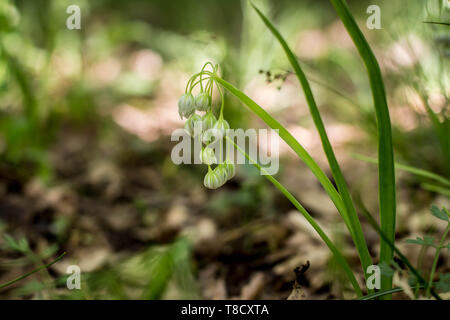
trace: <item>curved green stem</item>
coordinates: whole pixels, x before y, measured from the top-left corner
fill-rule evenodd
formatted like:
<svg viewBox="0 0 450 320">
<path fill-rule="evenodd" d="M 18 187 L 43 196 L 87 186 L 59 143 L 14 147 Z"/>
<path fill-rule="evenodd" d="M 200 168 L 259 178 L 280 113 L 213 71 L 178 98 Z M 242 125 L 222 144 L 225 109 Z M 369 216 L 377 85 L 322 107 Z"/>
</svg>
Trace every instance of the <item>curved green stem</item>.
<svg viewBox="0 0 450 320">
<path fill-rule="evenodd" d="M 416 175 L 419 176 L 435 180 L 447 186 L 450 186 L 450 180 L 446 179 L 446 178 L 429 171 L 410 166 L 398 163 L 395 163 L 395 168 L 398 169 L 406 171 Z M 352 156 L 357 159 L 376 164 L 378 163 L 378 159 L 370 157 L 366 156 L 356 153 L 351 153 Z"/>
<path fill-rule="evenodd" d="M 219 87 L 221 86 L 217 86 L 219 92 L 221 96 L 221 100 L 220 115 L 220 119 L 223 119 L 223 111 L 225 103 L 224 98 L 224 93 L 223 93 L 221 88 Z"/>
<path fill-rule="evenodd" d="M 197 84 L 201 84 L 202 82 L 202 81 L 210 79 L 209 77 L 205 78 L 204 78 L 200 80 L 199 80 L 196 82 L 192 84 L 192 90 Z"/>
<path fill-rule="evenodd" d="M 310 155 L 296 139 L 276 120 L 261 107 L 241 91 L 239 90 L 229 83 L 221 78 L 214 76 L 214 80 L 234 95 L 267 124 L 271 129 L 278 130 L 278 134 L 291 148 L 305 163 L 317 178 L 327 193 L 339 212 L 345 212 L 345 207 L 341 197 L 327 176 Z M 346 224 L 350 224 L 347 216 L 343 215 L 343 218 Z"/>
<path fill-rule="evenodd" d="M 210 65 L 213 71 L 214 74 L 216 72 L 216 68 L 212 63 L 208 61 L 208 62 L 205 63 L 202 68 L 200 74 L 200 83 L 201 91 L 203 91 L 203 87 L 202 82 L 204 79 L 202 79 L 202 74 L 203 74 L 205 70 L 206 72 L 205 68 L 209 65 Z M 208 91 L 208 89 L 205 90 Z M 212 91 L 211 94 L 212 96 Z"/>
<path fill-rule="evenodd" d="M 191 92 L 196 84 L 194 86 L 194 81 L 200 76 L 203 74 L 211 74 L 211 73 L 205 70 L 200 72 L 199 72 L 193 75 L 189 80 L 186 86 L 186 90 L 185 90 L 187 93 L 187 89 L 189 86 L 189 92 Z"/>
<path fill-rule="evenodd" d="M 440 240 L 439 245 L 436 249 L 436 251 L 432 266 L 428 284 L 426 292 L 426 296 L 430 296 L 430 290 L 432 285 L 435 272 L 437 264 L 439 257 L 440 251 L 442 248 L 445 240 L 450 229 L 450 222 L 449 222 Z"/>
<path fill-rule="evenodd" d="M 15 283 L 41 270 L 49 267 L 57 262 L 63 258 L 66 254 L 66 252 L 64 252 L 54 260 L 51 262 L 45 265 L 43 265 L 19 277 L 10 281 L 0 285 L 0 289 L 2 289 Z"/>
</svg>

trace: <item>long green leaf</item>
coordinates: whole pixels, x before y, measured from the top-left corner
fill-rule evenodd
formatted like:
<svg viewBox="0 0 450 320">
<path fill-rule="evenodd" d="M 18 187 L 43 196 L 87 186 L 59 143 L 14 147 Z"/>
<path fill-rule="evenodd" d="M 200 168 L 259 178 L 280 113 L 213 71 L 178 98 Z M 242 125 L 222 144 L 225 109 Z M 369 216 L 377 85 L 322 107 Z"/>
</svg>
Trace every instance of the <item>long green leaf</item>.
<svg viewBox="0 0 450 320">
<path fill-rule="evenodd" d="M 429 171 L 410 166 L 398 163 L 395 163 L 395 168 L 398 169 L 409 172 L 418 176 L 419 176 L 427 178 L 432 179 L 443 184 L 447 186 L 450 186 L 450 180 Z M 375 158 L 370 157 L 355 153 L 352 153 L 352 156 L 358 159 L 372 163 L 378 164 L 378 160 Z"/>
<path fill-rule="evenodd" d="M 311 216 L 307 211 L 291 193 L 276 179 L 271 175 L 263 168 L 243 150 L 231 139 L 228 137 L 226 137 L 237 149 L 240 152 L 261 172 L 265 174 L 263 175 L 277 188 L 283 193 L 286 197 L 297 209 L 311 225 L 316 231 L 328 247 L 341 267 L 342 267 L 348 277 L 358 296 L 361 297 L 362 293 L 361 289 L 348 263 L 337 247 L 333 243 L 320 226 Z"/>
<path fill-rule="evenodd" d="M 341 0 L 330 0 L 351 37 L 357 49 L 365 64 L 369 77 L 377 120 L 378 142 L 379 184 L 379 200 L 381 229 L 389 241 L 394 242 L 395 238 L 396 204 L 394 158 L 390 118 L 389 113 L 384 85 L 380 68 L 376 59 L 368 43 L 352 15 L 345 1 Z M 380 262 L 389 263 L 393 256 L 393 248 L 382 237 L 380 247 Z M 386 276 L 382 276 L 381 281 L 381 287 L 383 291 L 392 288 L 392 277 Z"/>
<path fill-rule="evenodd" d="M 326 155 L 331 171 L 339 192 L 343 200 L 345 209 L 340 215 L 345 216 L 344 221 L 348 222 L 347 226 L 349 230 L 359 255 L 365 276 L 367 268 L 372 264 L 370 255 L 357 213 L 354 206 L 345 180 L 327 135 L 325 127 L 313 95 L 311 88 L 307 79 L 294 54 L 289 47 L 287 43 L 279 32 L 261 11 L 257 7 L 252 5 L 265 24 L 281 45 L 284 50 L 287 57 L 294 70 L 301 85 L 312 117 L 320 137 L 323 149 Z"/>
<path fill-rule="evenodd" d="M 276 120 L 260 106 L 241 91 L 234 87 L 233 85 L 219 77 L 214 77 L 214 80 L 234 95 L 259 117 L 271 128 L 278 131 L 278 134 L 306 164 L 319 181 L 335 205 L 339 212 L 345 212 L 345 207 L 341 197 L 327 176 L 310 155 L 296 139 Z M 350 223 L 347 220 L 346 223 Z"/>
<path fill-rule="evenodd" d="M 400 287 L 396 287 L 394 288 L 382 291 L 380 291 L 370 294 L 363 296 L 358 298 L 358 300 L 369 300 L 377 298 L 382 296 L 389 295 L 393 293 L 401 292 L 405 290 L 404 289 Z M 416 289 L 425 287 L 423 285 L 419 285 L 417 286 L 412 286 L 411 289 Z"/>
<path fill-rule="evenodd" d="M 428 183 L 422 183 L 421 186 L 421 188 L 425 189 L 425 190 L 433 192 L 438 193 L 445 196 L 450 198 L 450 188 L 446 188 L 441 186 Z"/>
</svg>

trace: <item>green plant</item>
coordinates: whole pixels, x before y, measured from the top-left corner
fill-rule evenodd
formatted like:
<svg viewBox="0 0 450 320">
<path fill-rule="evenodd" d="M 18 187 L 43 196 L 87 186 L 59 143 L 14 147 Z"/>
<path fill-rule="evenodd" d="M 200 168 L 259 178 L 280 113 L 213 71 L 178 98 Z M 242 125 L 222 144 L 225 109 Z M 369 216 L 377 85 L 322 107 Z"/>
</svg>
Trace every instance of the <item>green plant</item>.
<svg viewBox="0 0 450 320">
<path fill-rule="evenodd" d="M 438 293 L 434 290 L 435 288 L 444 292 L 448 292 L 450 290 L 448 274 L 441 274 L 439 282 L 433 282 L 440 251 L 442 248 L 450 249 L 450 244 L 443 244 L 446 238 L 450 228 L 450 215 L 446 208 L 439 210 L 436 206 L 432 206 L 431 211 L 434 216 L 447 222 L 447 226 L 443 234 L 439 243 L 435 245 L 433 237 L 426 236 L 423 238 L 410 239 L 406 240 L 407 243 L 416 244 L 424 246 L 430 246 L 436 248 L 436 251 L 431 270 L 429 280 L 426 281 L 419 270 L 417 270 L 407 258 L 389 238 L 386 235 L 372 216 L 363 204 L 360 198 L 357 199 L 358 204 L 371 226 L 376 230 L 380 237 L 384 239 L 408 269 L 413 277 L 409 283 L 418 284 L 410 287 L 416 290 L 416 297 L 418 289 L 425 288 L 425 294 L 428 298 L 431 295 L 437 299 L 442 300 Z M 398 288 L 384 290 L 370 295 L 364 298 L 372 299 L 372 298 L 388 296 L 392 293 L 401 291 L 404 289 Z M 396 269 L 401 269 L 393 259 L 388 263 L 379 264 L 384 266 L 385 271 L 384 273 L 392 276 L 393 272 L 389 266 L 393 264 Z"/>
<path fill-rule="evenodd" d="M 379 200 L 381 229 L 386 235 L 387 239 L 393 242 L 395 241 L 395 229 L 396 207 L 394 159 L 392 140 L 391 126 L 385 90 L 380 68 L 374 54 L 346 4 L 344 0 L 330 0 L 337 12 L 347 31 L 351 37 L 366 67 L 370 82 L 377 121 L 378 147 L 379 183 Z M 393 255 L 393 250 L 389 245 L 386 240 L 381 239 L 380 248 L 380 263 L 391 261 Z M 381 282 L 382 291 L 392 288 L 392 278 L 383 276 Z"/>
<path fill-rule="evenodd" d="M 306 97 L 312 118 L 317 129 L 334 178 L 337 185 L 337 190 L 323 171 L 309 154 L 291 134 L 262 108 L 242 92 L 217 75 L 217 67 L 211 64 L 213 71 L 208 71 L 205 64 L 201 71 L 193 76 L 188 82 L 185 95 L 180 99 L 179 108 L 180 115 L 191 115 L 191 91 L 199 83 L 201 95 L 203 91 L 203 81 L 207 79 L 207 92 L 212 90 L 212 83 L 216 84 L 222 98 L 219 121 L 223 121 L 223 94 L 220 85 L 234 95 L 257 115 L 271 128 L 277 130 L 279 135 L 296 153 L 306 164 L 322 185 L 341 215 L 351 235 L 358 252 L 364 272 L 372 262 L 364 237 L 359 219 L 357 214 L 346 183 L 328 138 L 323 122 L 308 81 L 296 58 L 279 32 L 261 12 L 254 7 L 260 17 L 282 46 L 298 78 Z M 386 101 L 386 96 L 380 70 L 374 55 L 344 2 L 340 1 L 331 1 L 355 43 L 366 65 L 371 85 L 377 118 L 379 143 L 379 191 L 381 228 L 386 235 L 386 239 L 382 237 L 381 242 L 380 263 L 391 261 L 393 254 L 393 249 L 387 244 L 387 240 L 394 241 L 395 229 L 395 180 L 391 131 L 389 114 Z M 265 176 L 286 196 L 303 215 L 319 234 L 330 249 L 346 272 L 359 297 L 362 292 L 341 252 L 336 248 L 323 231 L 294 197 L 271 175 Z M 221 178 L 215 171 L 220 171 L 221 162 L 213 171 L 210 165 L 216 162 L 208 161 L 208 172 L 205 178 L 205 186 L 215 188 L 225 183 L 227 177 Z M 392 284 L 392 278 L 383 276 L 382 285 L 383 290 L 389 289 Z M 254 160 L 249 159 L 259 170 L 263 170 Z M 248 157 L 244 150 L 239 151 L 244 154 Z M 190 127 L 189 119 L 186 125 Z M 211 113 L 210 108 L 207 113 Z"/>
<path fill-rule="evenodd" d="M 294 54 L 291 50 L 286 42 L 278 31 L 264 15 L 255 7 L 254 7 L 257 12 L 271 32 L 272 32 L 283 48 L 296 74 L 304 92 L 312 118 L 319 134 L 322 144 L 325 153 L 340 195 L 341 196 L 344 207 L 340 212 L 349 230 L 359 255 L 365 276 L 368 266 L 372 264 L 371 258 L 368 249 L 358 217 L 355 208 L 351 199 L 348 187 L 337 160 L 327 134 L 324 124 L 317 106 L 311 89 L 308 81 Z"/>
<path fill-rule="evenodd" d="M 185 94 L 190 94 L 196 85 L 200 85 L 200 91 L 204 87 L 200 84 L 204 81 L 208 81 L 207 87 L 211 92 L 213 83 L 217 86 L 221 96 L 221 103 L 219 119 L 211 127 L 219 127 L 218 123 L 223 122 L 224 96 L 220 86 L 223 87 L 234 95 L 245 104 L 265 122 L 271 128 L 278 131 L 280 136 L 297 154 L 308 166 L 318 179 L 328 193 L 340 212 L 346 213 L 343 201 L 339 194 L 323 171 L 309 154 L 293 136 L 279 123 L 262 108 L 242 92 L 217 75 L 217 67 L 207 62 L 200 72 L 192 76 L 188 82 Z M 259 170 L 265 172 L 265 177 L 277 187 L 299 211 L 315 229 L 331 251 L 347 275 L 358 296 L 362 296 L 362 291 L 349 265 L 340 251 L 333 243 L 323 230 L 299 202 L 280 182 L 270 175 L 254 160 L 250 158 L 248 154 L 233 142 L 229 137 L 225 137 L 227 145 L 232 144 Z M 234 175 L 234 165 L 229 158 L 225 157 L 225 162 L 221 159 L 212 159 L 215 155 L 203 156 L 205 150 L 208 150 L 209 140 L 204 138 L 210 131 L 211 126 L 202 126 L 202 121 L 197 124 L 198 131 L 192 137 L 201 141 L 204 146 L 201 158 L 208 166 L 208 173 L 206 174 L 204 183 L 207 188 L 215 189 L 223 185 L 228 179 Z M 185 95 L 180 99 L 179 106 L 179 111 L 185 110 L 187 106 L 184 105 Z M 213 112 L 212 107 L 202 116 L 204 117 Z M 206 69 L 209 64 L 212 68 L 212 72 Z M 214 163 L 218 163 L 214 169 L 210 166 Z M 219 136 L 222 137 L 224 132 L 219 132 Z M 186 131 L 192 133 L 191 129 Z M 227 174 L 221 174 L 222 171 Z M 185 124 L 189 124 L 189 120 Z M 208 158 L 207 162 L 204 158 Z"/>
<path fill-rule="evenodd" d="M 5 233 L 4 237 L 6 244 L 6 248 L 13 251 L 20 253 L 26 256 L 31 262 L 40 266 L 14 279 L 0 285 L 0 290 L 12 285 L 42 270 L 43 275 L 46 279 L 48 283 L 42 287 L 45 287 L 53 282 L 49 279 L 51 279 L 47 271 L 48 268 L 62 259 L 66 254 L 66 252 L 64 252 L 56 258 L 49 263 L 45 264 L 42 263 L 42 258 L 31 250 L 27 241 L 26 238 L 22 237 L 18 240 L 15 239 L 9 235 Z M 44 258 L 45 257 L 52 254 L 55 250 L 51 247 L 43 253 Z"/>
<path fill-rule="evenodd" d="M 66 251 L 49 263 L 41 266 L 32 270 L 32 271 L 26 273 L 14 279 L 2 284 L 0 284 L 0 289 L 1 289 L 5 288 L 30 276 L 35 273 L 40 271 L 43 269 L 49 268 L 51 266 L 56 263 L 63 258 L 66 254 Z"/>
<path fill-rule="evenodd" d="M 450 250 L 450 243 L 445 244 L 444 242 L 447 236 L 450 229 L 450 214 L 445 207 L 441 210 L 435 206 L 432 205 L 431 212 L 435 217 L 439 219 L 448 222 L 445 231 L 444 231 L 440 240 L 436 245 L 434 237 L 429 237 L 425 236 L 424 238 L 408 239 L 407 243 L 417 244 L 425 246 L 430 246 L 436 249 L 435 255 L 432 266 L 427 287 L 426 292 L 426 296 L 429 296 L 433 281 L 436 269 L 439 256 L 441 249 L 446 249 Z"/>
</svg>

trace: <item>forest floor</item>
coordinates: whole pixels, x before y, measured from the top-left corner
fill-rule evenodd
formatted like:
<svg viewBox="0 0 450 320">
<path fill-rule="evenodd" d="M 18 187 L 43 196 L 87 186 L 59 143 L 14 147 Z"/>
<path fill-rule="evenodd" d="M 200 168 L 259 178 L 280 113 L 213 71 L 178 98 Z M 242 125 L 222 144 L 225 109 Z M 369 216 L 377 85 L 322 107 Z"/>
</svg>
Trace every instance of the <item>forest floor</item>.
<svg viewBox="0 0 450 320">
<path fill-rule="evenodd" d="M 263 180 L 241 190 L 246 173 L 240 173 L 229 183 L 217 191 L 206 190 L 195 169 L 179 169 L 168 160 L 172 145 L 166 143 L 167 137 L 162 137 L 149 148 L 142 150 L 133 137 L 126 133 L 120 133 L 113 143 L 107 139 L 97 139 L 100 133 L 95 130 L 68 125 L 50 151 L 54 179 L 47 185 L 36 179 L 29 179 L 25 172 L 11 166 L 0 166 L 0 208 L 3 233 L 8 233 L 16 237 L 25 236 L 34 252 L 40 253 L 56 243 L 58 252 L 66 251 L 69 255 L 49 269 L 50 275 L 57 277 L 64 275 L 67 266 L 76 263 L 84 273 L 95 272 L 140 253 L 150 246 L 170 244 L 183 235 L 191 242 L 191 263 L 196 293 L 187 296 L 208 299 L 287 299 L 293 291 L 294 283 L 299 283 L 301 290 L 294 291 L 295 298 L 316 299 L 352 298 L 353 294 L 342 274 L 336 268 L 325 245 L 294 207 L 270 185 Z M 338 215 L 314 178 L 299 161 L 286 159 L 282 163 L 282 179 L 344 251 L 363 284 L 359 261 L 348 235 L 343 229 Z M 407 200 L 411 191 L 400 191 L 397 244 L 413 262 L 419 261 L 420 247 L 405 244 L 403 240 L 432 231 L 441 231 L 426 207 L 413 213 Z M 30 270 L 31 266 L 23 261 L 20 254 L 1 248 L 0 284 Z M 363 164 L 356 168 L 344 165 L 344 171 L 354 181 L 376 179 L 376 169 L 369 164 Z M 363 221 L 367 241 L 373 257 L 378 253 L 378 235 Z M 41 279 L 39 274 L 0 292 L 0 298 L 17 298 L 15 289 L 33 279 Z M 423 252 L 422 267 L 429 271 L 433 255 L 432 249 Z M 443 254 L 437 266 L 442 272 L 450 270 L 450 258 Z M 184 296 L 169 287 L 160 298 L 179 298 Z M 426 203 L 431 200 L 428 194 L 414 190 L 420 202 Z M 35 293 L 23 294 L 22 298 L 36 298 Z M 411 189 L 404 180 L 399 186 Z M 307 270 L 297 271 L 309 263 Z M 407 298 L 399 293 L 396 298 Z M 399 273 L 399 283 L 404 280 Z M 369 205 L 376 203 L 376 196 Z"/>
</svg>

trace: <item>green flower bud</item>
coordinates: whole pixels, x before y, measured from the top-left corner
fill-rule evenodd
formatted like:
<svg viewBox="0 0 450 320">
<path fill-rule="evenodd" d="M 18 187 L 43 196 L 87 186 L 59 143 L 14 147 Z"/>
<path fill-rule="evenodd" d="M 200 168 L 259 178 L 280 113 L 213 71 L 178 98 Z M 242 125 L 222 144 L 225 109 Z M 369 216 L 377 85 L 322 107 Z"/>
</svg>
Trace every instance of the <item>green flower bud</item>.
<svg viewBox="0 0 450 320">
<path fill-rule="evenodd" d="M 200 151 L 200 159 L 202 163 L 209 165 L 216 164 L 217 162 L 217 160 L 215 156 L 214 151 L 212 148 L 206 147 Z"/>
<path fill-rule="evenodd" d="M 182 119 L 183 117 L 187 118 L 194 113 L 195 109 L 195 105 L 194 98 L 191 93 L 187 93 L 180 97 L 180 98 L 178 102 L 178 111 L 181 118 Z"/>
<path fill-rule="evenodd" d="M 216 171 L 209 168 L 207 173 L 204 178 L 204 184 L 206 188 L 212 189 L 216 189 L 220 187 L 224 184 L 226 180 L 223 179 Z"/>
<path fill-rule="evenodd" d="M 198 111 L 208 111 L 211 105 L 211 98 L 208 94 L 207 92 L 200 92 L 195 98 L 195 106 Z"/>
<path fill-rule="evenodd" d="M 228 173 L 226 165 L 222 163 L 223 164 L 219 164 L 214 170 L 223 181 L 225 182 L 227 181 Z"/>
<path fill-rule="evenodd" d="M 192 137 L 194 137 L 201 133 L 202 120 L 200 116 L 194 113 L 195 114 L 192 114 L 186 122 L 184 128 L 187 133 Z M 197 130 L 194 129 L 198 128 L 197 129 Z"/>
<path fill-rule="evenodd" d="M 222 135 L 224 138 L 226 131 L 226 130 L 230 129 L 228 122 L 221 117 L 219 117 L 219 118 L 215 123 L 213 127 L 213 129 L 215 129 L 219 131 Z"/>
<path fill-rule="evenodd" d="M 227 180 L 229 180 L 233 178 L 235 174 L 235 165 L 231 162 L 232 161 L 228 159 L 225 161 L 225 165 L 227 173 Z"/>
<path fill-rule="evenodd" d="M 213 127 L 216 121 L 216 119 L 214 115 L 211 111 L 208 111 L 202 118 L 202 130 L 205 131 Z"/>
<path fill-rule="evenodd" d="M 201 138 L 202 142 L 207 145 L 213 144 L 220 141 L 223 137 L 223 133 L 218 130 L 212 128 L 203 132 Z"/>
<path fill-rule="evenodd" d="M 215 132 L 211 129 L 205 130 L 202 134 L 201 138 L 202 142 L 208 145 L 213 141 L 215 137 Z"/>
</svg>

